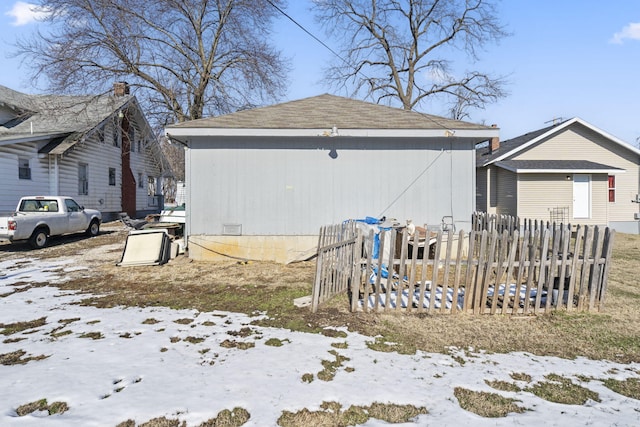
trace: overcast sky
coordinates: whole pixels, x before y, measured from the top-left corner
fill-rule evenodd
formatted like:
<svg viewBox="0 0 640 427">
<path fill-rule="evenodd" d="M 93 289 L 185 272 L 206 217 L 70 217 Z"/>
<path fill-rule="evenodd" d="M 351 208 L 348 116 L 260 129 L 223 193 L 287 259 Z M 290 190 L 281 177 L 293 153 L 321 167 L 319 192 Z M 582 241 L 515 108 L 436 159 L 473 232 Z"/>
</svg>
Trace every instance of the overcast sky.
<svg viewBox="0 0 640 427">
<path fill-rule="evenodd" d="M 483 110 L 472 111 L 469 121 L 499 125 L 504 140 L 547 126 L 553 119 L 578 117 L 634 146 L 640 136 L 640 87 L 637 80 L 640 67 L 640 1 L 616 0 L 605 2 L 597 0 L 566 1 L 548 0 L 510 0 L 499 3 L 498 11 L 501 21 L 512 35 L 481 53 L 481 62 L 463 65 L 465 68 L 509 76 L 509 96 Z M 333 57 L 330 52 L 289 20 L 283 17 L 275 24 L 275 42 L 293 62 L 290 88 L 284 100 L 293 100 L 329 92 L 320 82 L 323 66 Z M 0 6 L 0 44 L 3 60 L 0 84 L 24 92 L 33 93 L 28 81 L 29 68 L 18 59 L 10 57 L 16 37 L 30 34 L 38 28 L 37 11 L 27 3 L 4 0 Z M 308 9 L 310 2 L 306 0 L 289 1 L 287 13 L 315 35 L 337 49 L 314 21 Z M 422 111 L 433 114 L 446 115 L 445 105 L 429 104 Z"/>
</svg>

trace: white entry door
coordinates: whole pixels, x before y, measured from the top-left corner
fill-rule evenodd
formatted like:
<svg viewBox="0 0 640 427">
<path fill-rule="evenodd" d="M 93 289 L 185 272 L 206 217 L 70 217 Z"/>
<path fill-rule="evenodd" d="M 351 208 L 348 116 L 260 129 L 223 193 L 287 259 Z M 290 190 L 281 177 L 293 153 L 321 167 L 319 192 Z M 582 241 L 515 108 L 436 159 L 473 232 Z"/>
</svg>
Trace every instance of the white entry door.
<svg viewBox="0 0 640 427">
<path fill-rule="evenodd" d="M 591 194 L 591 176 L 586 174 L 574 174 L 573 179 L 573 217 L 577 219 L 580 218 L 590 218 Z"/>
</svg>

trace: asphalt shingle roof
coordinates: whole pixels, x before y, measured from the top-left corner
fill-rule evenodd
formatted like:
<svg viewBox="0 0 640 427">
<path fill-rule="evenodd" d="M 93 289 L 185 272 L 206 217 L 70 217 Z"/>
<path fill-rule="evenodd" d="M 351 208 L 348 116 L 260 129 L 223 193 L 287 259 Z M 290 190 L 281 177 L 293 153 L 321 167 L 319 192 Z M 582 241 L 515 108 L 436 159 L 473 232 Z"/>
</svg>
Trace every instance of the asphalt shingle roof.
<svg viewBox="0 0 640 427">
<path fill-rule="evenodd" d="M 76 132 L 81 134 L 92 129 L 119 109 L 125 106 L 134 96 L 129 95 L 116 97 L 110 95 L 88 96 L 44 95 L 27 95 L 0 85 L 0 105 L 4 105 L 15 111 L 20 116 L 5 123 L 0 124 L 0 141 L 32 136 L 46 136 L 70 134 Z"/>
<path fill-rule="evenodd" d="M 535 139 L 561 124 L 560 123 L 527 133 L 509 140 L 501 141 L 498 149 L 491 152 L 489 151 L 489 147 L 484 147 L 476 150 L 476 163 L 477 167 L 485 166 L 497 158 L 524 144 Z"/>
<path fill-rule="evenodd" d="M 624 170 L 619 168 L 585 160 L 506 160 L 496 162 L 496 166 L 505 168 L 511 170 L 546 170 L 563 171 L 588 170 L 596 172 L 599 171 Z"/>
<path fill-rule="evenodd" d="M 225 128 L 248 129 L 324 129 L 336 126 L 341 129 L 454 129 L 477 130 L 492 129 L 485 126 L 412 111 L 375 104 L 328 94 L 317 96 L 254 109 L 241 111 L 225 115 L 194 120 L 169 126 L 167 128 Z"/>
</svg>

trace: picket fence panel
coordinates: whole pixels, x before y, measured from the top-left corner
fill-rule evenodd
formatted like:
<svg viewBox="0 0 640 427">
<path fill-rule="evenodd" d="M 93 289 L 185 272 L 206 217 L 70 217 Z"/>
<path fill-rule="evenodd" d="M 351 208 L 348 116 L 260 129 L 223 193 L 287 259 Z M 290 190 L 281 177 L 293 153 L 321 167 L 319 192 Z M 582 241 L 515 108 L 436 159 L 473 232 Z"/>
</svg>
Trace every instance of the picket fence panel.
<svg viewBox="0 0 640 427">
<path fill-rule="evenodd" d="M 338 294 L 348 292 L 351 311 L 421 313 L 526 314 L 538 314 L 559 309 L 586 311 L 603 311 L 614 236 L 614 231 L 608 228 L 583 226 L 575 227 L 538 222 L 526 222 L 521 226 L 519 220 L 500 220 L 484 219 L 487 229 L 455 232 L 451 230 L 431 232 L 423 229 L 411 236 L 404 226 L 380 233 L 378 243 L 374 238 L 374 231 L 362 232 L 353 220 L 341 224 L 322 227 L 319 239 L 317 265 L 312 297 L 312 311 L 316 312 L 321 303 Z M 374 257 L 376 243 L 378 255 Z"/>
</svg>

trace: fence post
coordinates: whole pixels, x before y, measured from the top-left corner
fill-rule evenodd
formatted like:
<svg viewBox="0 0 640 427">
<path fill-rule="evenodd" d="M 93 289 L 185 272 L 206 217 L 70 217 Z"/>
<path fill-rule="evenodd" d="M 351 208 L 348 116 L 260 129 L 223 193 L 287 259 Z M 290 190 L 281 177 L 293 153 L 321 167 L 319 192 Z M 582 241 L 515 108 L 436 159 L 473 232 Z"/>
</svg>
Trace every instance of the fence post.
<svg viewBox="0 0 640 427">
<path fill-rule="evenodd" d="M 609 270 L 610 270 L 612 253 L 613 245 L 615 234 L 615 230 L 611 229 L 607 227 L 605 231 L 605 240 L 603 249 L 603 253 L 605 258 L 605 263 L 603 271 L 602 279 L 602 283 L 600 287 L 599 304 L 599 311 L 604 309 L 605 305 L 605 295 L 608 282 Z"/>
</svg>

